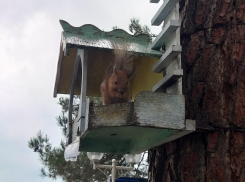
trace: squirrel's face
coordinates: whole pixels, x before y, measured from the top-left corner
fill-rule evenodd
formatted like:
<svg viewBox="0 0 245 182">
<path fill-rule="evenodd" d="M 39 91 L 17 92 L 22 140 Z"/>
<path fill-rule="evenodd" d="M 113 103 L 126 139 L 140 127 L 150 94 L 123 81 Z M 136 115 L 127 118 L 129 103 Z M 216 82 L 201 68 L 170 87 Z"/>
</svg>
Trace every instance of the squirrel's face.
<svg viewBox="0 0 245 182">
<path fill-rule="evenodd" d="M 119 95 L 123 97 L 124 93 L 126 92 L 128 88 L 128 83 L 129 85 L 128 81 L 127 74 L 125 70 L 119 70 L 115 69 L 112 75 L 111 83 L 113 86 L 113 90 L 118 92 L 119 94 Z"/>
</svg>

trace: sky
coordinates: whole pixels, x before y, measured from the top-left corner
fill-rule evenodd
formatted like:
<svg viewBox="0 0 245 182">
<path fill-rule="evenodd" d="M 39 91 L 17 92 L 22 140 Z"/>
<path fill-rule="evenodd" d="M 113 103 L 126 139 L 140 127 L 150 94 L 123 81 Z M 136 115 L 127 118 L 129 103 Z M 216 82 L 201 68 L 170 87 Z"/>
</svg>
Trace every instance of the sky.
<svg viewBox="0 0 245 182">
<path fill-rule="evenodd" d="M 0 16 L 0 102 L 0 182 L 14 182 L 18 181 L 25 182 L 49 182 L 54 181 L 48 178 L 40 178 L 40 172 L 41 164 L 37 154 L 32 151 L 28 146 L 28 140 L 36 135 L 39 130 L 48 135 L 51 143 L 55 146 L 59 146 L 60 141 L 64 138 L 55 118 L 60 114 L 61 109 L 57 103 L 60 95 L 56 98 L 53 98 L 53 94 L 62 28 L 59 23 L 60 19 L 67 21 L 73 26 L 77 27 L 86 24 L 92 24 L 105 31 L 110 31 L 114 25 L 127 31 L 130 18 L 134 17 L 140 19 L 140 23 L 151 27 L 152 32 L 156 34 L 160 33 L 160 27 L 153 27 L 149 25 L 152 18 L 159 8 L 161 4 L 152 4 L 147 0 L 73 0 L 69 1 L 61 0 L 0 0 L 1 9 Z M 56 182 L 63 182 L 59 178 Z"/>
</svg>

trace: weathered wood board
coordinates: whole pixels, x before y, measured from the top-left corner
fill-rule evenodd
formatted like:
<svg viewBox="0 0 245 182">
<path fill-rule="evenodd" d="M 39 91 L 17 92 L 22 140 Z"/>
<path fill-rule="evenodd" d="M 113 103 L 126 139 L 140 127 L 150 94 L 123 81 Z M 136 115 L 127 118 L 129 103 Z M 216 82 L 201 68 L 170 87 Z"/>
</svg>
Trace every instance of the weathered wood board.
<svg viewBox="0 0 245 182">
<path fill-rule="evenodd" d="M 157 26 L 161 24 L 163 21 L 170 13 L 175 6 L 178 1 L 179 0 L 165 0 L 163 4 L 154 16 L 151 21 L 152 26 L 153 25 L 157 25 Z"/>
<path fill-rule="evenodd" d="M 118 104 L 114 104 L 106 106 L 90 107 L 89 113 L 88 126 L 88 131 L 95 128 L 120 126 L 143 126 L 163 128 L 176 129 L 182 129 L 185 127 L 184 122 L 184 114 L 185 103 L 183 95 L 171 95 L 163 93 L 145 92 L 141 92 L 135 97 L 135 101 L 126 103 Z"/>
<path fill-rule="evenodd" d="M 152 21 L 154 25 L 160 25 L 163 21 L 163 28 L 152 44 L 152 48 L 155 49 L 163 48 L 164 52 L 165 51 L 163 55 L 153 67 L 153 71 L 158 73 L 163 71 L 163 78 L 159 82 L 155 82 L 155 84 L 152 89 L 152 91 L 162 91 L 169 94 L 182 94 L 182 74 L 176 73 L 173 72 L 178 72 L 182 69 L 181 64 L 181 57 L 180 53 L 182 52 L 182 48 L 180 44 L 180 27 L 175 26 L 171 27 L 170 24 L 171 21 L 175 22 L 179 22 L 180 26 L 181 18 L 179 12 L 179 4 L 178 0 L 164 0 L 162 5 L 153 18 Z"/>
<path fill-rule="evenodd" d="M 195 128 L 186 128 L 185 114 L 184 110 L 185 106 L 184 95 L 172 95 L 156 92 L 140 92 L 135 98 L 134 102 L 119 104 L 114 104 L 106 106 L 94 106 L 91 104 L 87 108 L 85 123 L 86 126 L 80 138 L 80 151 L 116 153 L 138 153 L 146 150 L 184 135 L 188 133 L 193 132 Z"/>
<path fill-rule="evenodd" d="M 185 119 L 185 111 L 184 113 L 185 105 L 184 96 L 182 95 L 171 95 L 163 93 L 157 92 L 159 93 L 149 92 L 141 92 L 136 96 L 134 104 L 134 112 L 137 123 L 141 126 L 149 126 L 161 128 L 178 129 L 182 129 L 186 126 L 184 125 Z"/>
<path fill-rule="evenodd" d="M 61 25 L 64 31 L 62 34 L 63 50 L 64 48 L 65 55 L 69 55 L 69 49 L 73 47 L 82 48 L 103 49 L 107 49 L 107 51 L 113 49 L 113 46 L 111 42 L 120 42 L 125 41 L 130 44 L 127 47 L 127 51 L 131 52 L 140 56 L 150 57 L 154 57 L 158 58 L 161 54 L 161 52 L 155 50 L 149 49 L 150 38 L 147 34 L 132 35 L 121 29 L 117 29 L 107 32 L 101 30 L 94 25 L 88 24 L 78 27 L 74 27 L 64 20 L 60 20 Z"/>
<path fill-rule="evenodd" d="M 164 76 L 154 87 L 153 85 L 152 91 L 164 91 L 165 93 L 165 88 L 169 87 L 170 86 L 176 82 L 177 80 L 183 76 L 183 70 L 181 69 L 176 69 L 174 70 L 173 70 L 169 73 Z"/>
<path fill-rule="evenodd" d="M 159 60 L 158 60 L 152 68 L 152 71 L 155 72 L 159 73 L 159 72 L 163 71 L 163 69 L 167 67 L 170 63 L 172 63 L 174 58 L 179 55 L 182 51 L 182 47 L 179 45 L 171 45 L 173 46 L 169 47 Z"/>
<path fill-rule="evenodd" d="M 177 29 L 180 25 L 178 20 L 169 20 L 163 28 L 162 30 L 154 40 L 152 44 L 151 43 L 151 48 L 157 50 L 158 50 L 164 45 L 166 41 Z"/>
</svg>

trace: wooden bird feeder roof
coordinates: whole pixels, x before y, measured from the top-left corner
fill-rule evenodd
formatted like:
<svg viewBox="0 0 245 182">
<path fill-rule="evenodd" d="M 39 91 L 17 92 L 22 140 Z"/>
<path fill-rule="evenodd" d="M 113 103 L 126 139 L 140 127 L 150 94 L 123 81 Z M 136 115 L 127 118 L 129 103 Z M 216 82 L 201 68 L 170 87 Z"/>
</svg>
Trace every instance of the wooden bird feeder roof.
<svg viewBox="0 0 245 182">
<path fill-rule="evenodd" d="M 87 51 L 88 67 L 88 80 L 87 95 L 92 96 L 100 96 L 99 88 L 108 66 L 112 62 L 113 57 L 112 46 L 111 42 L 119 43 L 122 42 L 126 42 L 130 44 L 127 48 L 129 52 L 138 57 L 136 64 L 141 65 L 140 61 L 147 62 L 141 69 L 138 65 L 138 72 L 144 72 L 145 68 L 153 65 L 162 54 L 162 51 L 152 50 L 150 44 L 149 36 L 145 34 L 141 34 L 134 36 L 121 29 L 117 29 L 107 32 L 101 30 L 95 26 L 90 24 L 87 24 L 80 27 L 74 27 L 65 21 L 59 20 L 63 30 L 61 38 L 60 51 L 55 85 L 54 92 L 54 98 L 59 94 L 69 94 L 77 51 L 77 49 L 83 49 Z M 156 80 L 153 85 L 149 85 L 147 89 L 143 90 L 151 90 L 152 86 L 154 86 L 155 82 L 159 81 L 162 76 L 159 76 L 162 74 L 158 74 L 150 72 L 145 74 L 149 75 L 148 79 Z M 75 90 L 76 95 L 80 95 L 80 88 L 81 78 L 79 73 Z"/>
</svg>

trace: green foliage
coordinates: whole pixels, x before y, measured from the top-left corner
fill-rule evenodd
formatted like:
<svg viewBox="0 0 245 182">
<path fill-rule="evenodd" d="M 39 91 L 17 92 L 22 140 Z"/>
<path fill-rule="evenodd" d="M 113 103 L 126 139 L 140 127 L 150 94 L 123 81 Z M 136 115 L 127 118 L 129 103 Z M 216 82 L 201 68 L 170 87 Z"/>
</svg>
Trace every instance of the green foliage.
<svg viewBox="0 0 245 182">
<path fill-rule="evenodd" d="M 43 135 L 43 134 L 40 130 L 36 136 L 30 139 L 28 143 L 29 147 L 39 154 L 39 157 L 43 166 L 41 169 L 41 177 L 48 177 L 54 179 L 58 177 L 62 178 L 66 182 L 90 182 L 97 181 L 101 182 L 106 181 L 107 177 L 101 172 L 97 170 L 93 170 L 91 162 L 88 158 L 86 153 L 82 152 L 79 155 L 76 162 L 66 162 L 64 158 L 65 143 L 62 140 L 59 147 L 53 147 L 48 138 L 47 135 Z M 62 110 L 61 115 L 57 117 L 58 124 L 61 128 L 65 137 L 67 126 L 68 117 L 67 119 L 68 112 L 69 98 L 59 98 L 59 104 Z M 141 165 L 138 165 L 137 170 L 134 172 L 117 171 L 117 176 L 127 175 L 126 176 L 132 175 L 138 177 L 145 177 L 147 174 L 147 166 L 146 162 L 142 161 Z M 114 159 L 118 162 L 117 165 L 122 166 L 126 165 L 125 159 L 123 155 L 109 154 L 104 154 L 104 155 L 100 162 L 106 165 L 111 165 L 111 160 Z M 74 102 L 73 119 L 77 116 L 79 102 L 79 98 L 75 96 Z M 96 105 L 100 104 L 101 100 L 100 98 L 93 98 Z M 112 173 L 110 170 L 103 171 L 108 175 Z"/>
<path fill-rule="evenodd" d="M 129 31 L 134 35 L 145 34 L 149 36 L 149 41 L 152 42 L 152 37 L 156 37 L 156 35 L 152 33 L 151 32 L 150 28 L 146 25 L 144 25 L 142 26 L 139 21 L 140 20 L 136 18 L 132 18 L 131 20 L 130 18 Z M 119 29 L 119 27 L 118 26 L 114 26 L 113 25 L 112 30 Z"/>
<path fill-rule="evenodd" d="M 102 181 L 106 181 L 106 179 L 105 175 L 96 171 L 92 169 L 92 166 L 89 159 L 87 157 L 86 153 L 80 153 L 78 158 L 76 162 L 67 162 L 64 160 L 64 156 L 65 144 L 61 141 L 60 147 L 56 148 L 52 147 L 52 146 L 49 142 L 47 136 L 43 136 L 43 134 L 39 131 L 36 137 L 30 139 L 29 143 L 29 147 L 35 151 L 33 152 L 38 152 L 40 158 L 43 165 L 43 167 L 41 170 L 41 176 L 50 178 L 55 179 L 60 176 L 64 181 L 69 182 L 83 182 Z"/>
<path fill-rule="evenodd" d="M 114 27 L 113 25 L 112 30 L 119 29 L 119 27 L 115 26 Z"/>
<path fill-rule="evenodd" d="M 139 19 L 133 18 L 131 19 L 130 20 L 129 29 L 131 33 L 135 34 L 133 35 L 138 35 L 143 33 L 146 34 L 150 34 L 150 30 L 148 26 L 146 25 L 143 26 L 139 24 Z"/>
<path fill-rule="evenodd" d="M 147 25 L 143 25 L 143 26 L 139 23 L 139 19 L 135 18 L 131 18 L 133 19 L 130 19 L 129 29 L 131 33 L 133 33 L 135 35 L 143 34 L 147 34 L 149 37 L 150 41 L 152 41 L 152 37 L 156 37 L 156 35 L 152 34 L 149 27 Z"/>
</svg>

